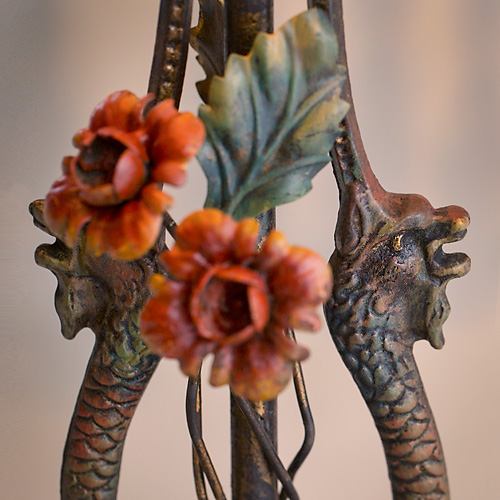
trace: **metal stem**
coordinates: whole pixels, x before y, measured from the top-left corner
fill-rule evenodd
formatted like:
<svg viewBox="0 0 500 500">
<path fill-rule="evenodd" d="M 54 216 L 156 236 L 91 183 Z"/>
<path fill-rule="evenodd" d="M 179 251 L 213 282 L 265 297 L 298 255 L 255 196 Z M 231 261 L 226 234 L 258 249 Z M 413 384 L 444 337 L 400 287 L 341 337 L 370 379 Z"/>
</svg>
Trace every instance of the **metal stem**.
<svg viewBox="0 0 500 500">
<path fill-rule="evenodd" d="M 232 395 L 232 397 L 247 420 L 255 436 L 261 447 L 262 452 L 280 480 L 286 493 L 291 500 L 299 500 L 298 494 L 293 485 L 292 479 L 284 467 L 276 452 L 274 444 L 265 429 L 261 424 L 259 417 L 249 401 L 243 398 Z"/>
<path fill-rule="evenodd" d="M 192 457 L 193 473 L 195 481 L 195 486 L 198 500 L 208 500 L 205 482 L 205 478 L 203 468 L 197 453 L 195 446 L 193 442 L 192 451 Z M 192 411 L 198 415 L 196 415 L 198 422 L 197 422 L 201 435 L 202 429 L 202 404 L 201 383 L 197 383 L 197 394 L 195 402 L 195 406 Z"/>
<path fill-rule="evenodd" d="M 176 239 L 176 231 L 177 225 L 173 218 L 171 216 L 166 210 L 163 215 L 163 224 L 166 229 L 173 238 Z"/>
<path fill-rule="evenodd" d="M 210 457 L 202 437 L 201 420 L 201 406 L 200 375 L 197 376 L 189 378 L 186 397 L 186 413 L 189 432 L 201 467 L 208 480 L 216 500 L 227 500 Z M 197 480 L 197 492 L 199 486 Z"/>
<path fill-rule="evenodd" d="M 315 427 L 313 418 L 307 395 L 304 379 L 300 362 L 294 362 L 293 377 L 296 395 L 304 427 L 304 439 L 301 448 L 294 458 L 288 469 L 289 476 L 293 479 L 295 475 L 311 451 L 315 438 Z M 280 500 L 285 500 L 288 496 L 287 491 L 283 488 L 280 496 Z M 293 330 L 288 330 L 288 336 L 295 340 L 295 335 Z"/>
<path fill-rule="evenodd" d="M 276 472 L 268 461 L 259 441 L 256 436 L 249 421 L 236 402 L 233 396 L 231 402 L 232 481 L 232 494 L 234 499 L 241 500 L 253 500 L 257 498 L 264 500 L 278 500 L 277 486 Z M 251 48 L 256 35 L 262 31 L 270 33 L 273 31 L 273 0 L 226 0 L 225 4 L 227 24 L 227 34 L 228 54 L 235 53 L 246 55 Z M 253 411 L 252 415 L 258 415 L 259 431 L 264 429 L 273 448 L 277 448 L 277 403 L 275 399 L 267 402 L 248 403 Z M 265 237 L 275 226 L 275 210 L 259 215 L 259 221 L 261 225 L 261 237 Z"/>
<path fill-rule="evenodd" d="M 189 377 L 186 400 L 186 411 L 188 427 L 193 444 L 193 456 L 192 460 L 196 491 L 198 500 L 208 500 L 204 477 L 206 474 L 213 492 L 217 500 L 225 500 L 225 496 L 213 465 L 202 437 L 202 409 L 201 386 L 200 373 L 198 377 Z M 164 214 L 164 225 L 175 240 L 177 224 L 167 211 Z"/>
</svg>

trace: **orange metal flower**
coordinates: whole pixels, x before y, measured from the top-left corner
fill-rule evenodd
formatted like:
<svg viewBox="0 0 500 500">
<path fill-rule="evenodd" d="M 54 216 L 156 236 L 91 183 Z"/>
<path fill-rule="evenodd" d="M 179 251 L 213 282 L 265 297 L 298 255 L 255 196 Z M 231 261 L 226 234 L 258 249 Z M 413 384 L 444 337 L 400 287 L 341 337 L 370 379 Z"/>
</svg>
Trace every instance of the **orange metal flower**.
<svg viewBox="0 0 500 500">
<path fill-rule="evenodd" d="M 146 305 L 141 318 L 141 330 L 145 341 L 153 351 L 165 357 L 178 359 L 184 373 L 191 376 L 197 375 L 203 357 L 210 353 L 214 354 L 210 382 L 217 386 L 228 383 L 235 394 L 254 400 L 265 400 L 275 397 L 284 387 L 290 378 L 293 361 L 305 359 L 308 351 L 289 339 L 283 331 L 288 328 L 315 330 L 321 325 L 316 308 L 330 296 L 332 281 L 330 269 L 319 255 L 309 250 L 290 246 L 280 232 L 273 230 L 262 246 L 261 252 L 257 250 L 259 228 L 256 220 L 248 218 L 236 223 L 229 215 L 214 209 L 205 209 L 191 215 L 177 227 L 177 243 L 172 250 L 161 254 L 160 259 L 170 278 L 156 274 L 150 284 L 154 295 Z"/>
<path fill-rule="evenodd" d="M 172 202 L 172 198 L 161 191 L 161 182 L 177 186 L 183 183 L 186 175 L 185 168 L 187 161 L 197 153 L 205 138 L 205 131 L 202 121 L 190 113 L 179 113 L 170 99 L 155 105 L 144 118 L 144 109 L 155 98 L 152 94 L 140 99 L 129 91 L 120 91 L 112 94 L 98 105 L 93 111 L 88 128 L 78 131 L 72 141 L 79 150 L 79 155 L 63 158 L 63 176 L 54 183 L 46 198 L 45 217 L 49 229 L 71 247 L 77 243 L 78 235 L 86 223 L 87 250 L 96 254 L 108 253 L 115 258 L 132 260 L 140 257 L 152 247 L 158 236 L 162 221 L 162 214 Z"/>
</svg>

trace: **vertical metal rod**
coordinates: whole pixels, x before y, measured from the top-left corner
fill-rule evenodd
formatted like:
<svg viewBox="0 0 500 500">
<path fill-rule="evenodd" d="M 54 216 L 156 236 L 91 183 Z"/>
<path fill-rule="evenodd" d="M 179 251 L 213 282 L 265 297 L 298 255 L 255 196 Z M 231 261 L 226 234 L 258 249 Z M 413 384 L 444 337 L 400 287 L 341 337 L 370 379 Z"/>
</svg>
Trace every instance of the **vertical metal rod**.
<svg viewBox="0 0 500 500">
<path fill-rule="evenodd" d="M 245 416 L 251 428 L 261 447 L 262 451 L 270 465 L 272 466 L 282 484 L 287 496 L 291 500 L 299 500 L 298 494 L 294 487 L 292 480 L 286 469 L 284 467 L 269 436 L 261 424 L 259 416 L 252 407 L 252 405 L 248 400 L 233 395 L 232 398 Z M 261 496 L 260 498 L 265 498 Z"/>
<path fill-rule="evenodd" d="M 239 407 L 234 398 L 231 398 L 231 432 L 232 454 L 232 494 L 234 499 L 241 500 L 277 500 L 278 496 L 276 474 L 266 457 L 247 419 Z M 235 53 L 246 55 L 249 51 L 258 32 L 262 31 L 270 33 L 273 31 L 273 0 L 226 0 L 225 5 L 226 10 L 228 54 Z M 267 402 L 250 403 L 267 434 L 275 449 L 277 448 L 277 403 L 275 399 Z M 275 210 L 263 214 L 259 217 L 262 238 L 275 227 Z"/>
<path fill-rule="evenodd" d="M 273 0 L 227 0 L 224 2 L 226 11 L 228 54 L 235 53 L 246 55 L 250 50 L 256 35 L 261 31 L 273 33 Z"/>
<path fill-rule="evenodd" d="M 177 107 L 179 107 L 183 84 L 189 43 L 192 7 L 192 0 L 161 0 L 158 18 L 157 32 L 149 83 L 148 92 L 155 94 L 157 102 L 169 98 L 173 98 Z"/>
<path fill-rule="evenodd" d="M 231 396 L 231 444 L 232 466 L 232 495 L 235 500 L 278 500 L 277 476 L 273 464 L 269 461 L 261 444 L 260 436 L 254 431 L 248 418 L 242 411 L 235 398 Z M 274 450 L 277 450 L 277 399 L 266 401 L 248 403 L 255 421 L 268 438 Z M 258 218 L 260 225 L 262 238 L 275 228 L 275 211 L 271 210 L 262 214 Z"/>
</svg>

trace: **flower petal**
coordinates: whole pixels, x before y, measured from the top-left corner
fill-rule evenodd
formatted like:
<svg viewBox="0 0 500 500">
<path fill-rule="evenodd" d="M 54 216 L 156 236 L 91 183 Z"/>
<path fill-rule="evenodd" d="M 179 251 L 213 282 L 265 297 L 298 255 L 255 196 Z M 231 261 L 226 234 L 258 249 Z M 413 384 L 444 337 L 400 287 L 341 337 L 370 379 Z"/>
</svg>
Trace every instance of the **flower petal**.
<svg viewBox="0 0 500 500">
<path fill-rule="evenodd" d="M 247 295 L 249 310 L 253 326 L 256 331 L 261 331 L 268 322 L 270 314 L 269 293 L 264 278 L 254 271 L 241 266 L 222 267 L 215 271 L 214 276 L 229 281 L 242 284 L 247 286 Z"/>
<path fill-rule="evenodd" d="M 218 272 L 224 271 L 219 266 L 213 266 L 207 270 L 192 288 L 189 305 L 190 314 L 202 338 L 222 344 L 236 345 L 244 342 L 253 336 L 256 330 L 251 321 L 246 318 L 250 316 L 246 294 L 246 288 L 239 283 L 239 289 L 228 287 L 225 279 L 219 279 Z"/>
<path fill-rule="evenodd" d="M 292 361 L 303 361 L 309 356 L 309 352 L 307 348 L 298 344 L 293 340 L 287 337 L 282 329 L 273 328 L 275 329 L 270 328 L 266 331 L 266 335 L 269 340 L 273 342 L 277 349 L 285 359 Z"/>
<path fill-rule="evenodd" d="M 162 215 L 152 212 L 141 200 L 129 202 L 122 207 L 119 214 L 121 225 L 122 243 L 111 255 L 124 260 L 134 260 L 144 255 L 155 243 L 159 235 L 163 220 Z"/>
<path fill-rule="evenodd" d="M 147 177 L 147 170 L 144 164 L 139 157 L 134 154 L 131 150 L 126 150 L 120 157 L 117 162 L 115 168 L 112 181 L 114 190 L 118 199 L 122 201 L 132 199 L 141 189 Z"/>
<path fill-rule="evenodd" d="M 256 331 L 260 332 L 269 321 L 270 313 L 269 293 L 267 288 L 262 289 L 261 287 L 249 286 L 247 290 L 248 300 L 251 318 Z"/>
<path fill-rule="evenodd" d="M 81 188 L 79 194 L 80 198 L 86 203 L 94 207 L 108 207 L 120 204 L 120 202 L 112 185 L 110 184 L 97 185 L 99 186 Z"/>
<path fill-rule="evenodd" d="M 103 127 L 111 126 L 126 131 L 131 131 L 132 127 L 136 126 L 136 106 L 139 99 L 132 92 L 124 90 L 115 92 L 110 95 L 96 106 L 91 116 L 89 129 L 94 132 Z"/>
<path fill-rule="evenodd" d="M 187 160 L 195 156 L 200 149 L 205 139 L 205 129 L 202 121 L 197 117 L 190 113 L 179 113 L 166 121 L 159 122 L 156 129 L 156 134 L 150 137 L 150 144 L 149 149 L 151 157 L 156 164 L 166 160 Z"/>
<path fill-rule="evenodd" d="M 129 127 L 133 130 L 141 126 L 144 126 L 144 115 L 146 110 L 151 102 L 155 100 L 155 93 L 149 93 L 143 97 L 138 99 L 134 107 L 131 112 L 130 116 Z"/>
<path fill-rule="evenodd" d="M 163 215 L 168 208 L 173 205 L 173 198 L 159 189 L 156 185 L 152 184 L 147 184 L 142 190 L 141 194 L 141 198 L 143 202 L 152 212 L 156 214 Z"/>
<path fill-rule="evenodd" d="M 213 209 L 206 209 L 194 213 L 187 217 L 177 228 L 176 232 L 178 245 L 183 249 L 197 251 L 206 257 L 212 263 L 227 261 L 232 256 L 232 242 L 237 228 L 237 224 L 230 216 L 219 210 Z"/>
<path fill-rule="evenodd" d="M 152 180 L 155 182 L 164 182 L 176 186 L 182 185 L 186 179 L 186 160 L 165 160 L 154 165 L 152 172 Z"/>
<path fill-rule="evenodd" d="M 332 275 L 331 270 L 320 255 L 310 250 L 298 247 L 292 247 L 288 255 L 279 261 L 279 264 L 268 269 L 269 277 L 269 286 L 275 299 L 273 310 L 273 318 L 283 327 L 291 326 L 290 317 L 293 311 L 304 306 L 309 310 L 313 307 L 319 305 L 329 298 L 332 286 Z"/>
<path fill-rule="evenodd" d="M 316 331 L 320 329 L 322 324 L 322 320 L 317 310 L 317 306 L 313 307 L 302 307 L 296 306 L 293 311 L 289 312 L 288 317 L 287 323 L 291 328 L 304 330 L 309 331 Z"/>
<path fill-rule="evenodd" d="M 198 280 L 207 269 L 207 262 L 199 252 L 183 250 L 176 244 L 171 250 L 162 252 L 158 259 L 168 273 L 175 278 L 179 280 L 191 282 Z"/>
<path fill-rule="evenodd" d="M 267 237 L 262 246 L 261 251 L 256 258 L 256 267 L 259 269 L 266 270 L 273 267 L 277 267 L 280 261 L 286 257 L 290 251 L 290 247 L 283 233 L 279 231 L 272 231 Z"/>
<path fill-rule="evenodd" d="M 69 176 L 63 174 L 52 186 L 46 197 L 44 208 L 44 220 L 51 232 L 65 242 L 69 247 L 73 247 L 77 242 L 79 233 L 84 224 L 89 221 L 96 211 L 81 201 L 78 195 L 78 189 Z"/>
<path fill-rule="evenodd" d="M 99 256 L 106 252 L 113 254 L 110 250 L 111 245 L 109 241 L 113 233 L 116 234 L 120 234 L 119 220 L 117 214 L 120 209 L 111 207 L 102 209 L 97 212 L 87 226 L 85 234 L 86 236 L 86 249 L 91 253 L 97 256 Z"/>
<path fill-rule="evenodd" d="M 101 210 L 97 213 L 90 222 L 87 229 L 87 249 L 97 255 L 107 253 L 114 258 L 125 260 L 134 260 L 140 258 L 154 245 L 159 234 L 162 222 L 162 216 L 151 212 L 141 200 L 135 200 L 114 209 L 110 208 Z"/>
<path fill-rule="evenodd" d="M 179 359 L 181 370 L 188 376 L 194 377 L 198 374 L 204 357 L 213 351 L 215 347 L 214 343 L 203 341 L 198 341 L 191 346 Z"/>
<path fill-rule="evenodd" d="M 116 141 L 125 148 L 131 151 L 144 162 L 147 162 L 149 158 L 148 154 L 143 142 L 146 133 L 140 129 L 133 132 L 126 132 L 114 127 L 102 127 L 97 131 L 95 135 L 103 139 L 112 139 Z"/>
<path fill-rule="evenodd" d="M 210 384 L 217 387 L 230 383 L 234 360 L 234 348 L 231 346 L 224 346 L 216 351 L 210 374 Z"/>
<path fill-rule="evenodd" d="M 174 99 L 166 99 L 152 106 L 145 119 L 145 127 L 148 131 L 150 137 L 154 139 L 157 135 L 159 130 L 163 124 L 178 114 L 178 110 L 175 108 Z"/>
<path fill-rule="evenodd" d="M 157 287 L 161 287 L 161 292 L 148 301 L 142 312 L 140 326 L 143 339 L 153 352 L 165 357 L 177 359 L 195 344 L 197 337 L 195 329 L 185 313 L 185 308 L 183 304 L 184 296 L 184 286 L 168 280 L 156 274 Z"/>
<path fill-rule="evenodd" d="M 246 218 L 239 222 L 234 238 L 233 249 L 234 247 L 234 257 L 238 262 L 242 262 L 249 258 L 257 254 L 257 243 L 259 235 L 259 224 L 256 219 Z"/>
<path fill-rule="evenodd" d="M 290 379 L 292 371 L 292 365 L 279 354 L 272 343 L 264 339 L 256 339 L 235 348 L 233 368 L 230 386 L 234 394 L 253 401 L 274 399 L 282 391 Z"/>
<path fill-rule="evenodd" d="M 75 133 L 73 137 L 73 145 L 77 148 L 81 149 L 90 145 L 96 136 L 94 132 L 93 132 L 88 129 L 81 129 Z"/>
</svg>

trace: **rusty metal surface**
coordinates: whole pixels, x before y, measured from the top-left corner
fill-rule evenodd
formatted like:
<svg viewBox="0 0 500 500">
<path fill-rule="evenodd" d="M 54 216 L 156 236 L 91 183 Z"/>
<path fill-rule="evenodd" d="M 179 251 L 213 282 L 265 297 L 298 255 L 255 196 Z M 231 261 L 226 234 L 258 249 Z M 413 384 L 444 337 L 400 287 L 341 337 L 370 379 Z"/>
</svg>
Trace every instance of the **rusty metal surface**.
<svg viewBox="0 0 500 500">
<path fill-rule="evenodd" d="M 228 54 L 232 53 L 247 54 L 250 50 L 257 33 L 261 31 L 272 33 L 273 29 L 273 0 L 244 0 L 240 1 L 236 0 L 230 0 L 225 2 L 225 6 L 227 14 L 227 34 Z"/>
<path fill-rule="evenodd" d="M 412 352 L 413 344 L 418 340 L 427 339 L 434 348 L 442 348 L 444 341 L 442 326 L 449 313 L 446 286 L 449 280 L 463 276 L 470 269 L 470 259 L 464 254 L 444 254 L 442 245 L 463 239 L 470 218 L 464 209 L 454 206 L 435 209 L 423 196 L 389 193 L 382 188 L 372 171 L 362 144 L 348 80 L 342 95 L 352 106 L 343 124 L 343 131 L 337 140 L 332 152 L 334 172 L 340 192 L 340 208 L 335 234 L 336 249 L 330 261 L 334 274 L 334 288 L 331 300 L 325 306 L 327 321 L 334 342 L 363 396 L 374 419 L 384 447 L 394 500 L 420 499 L 424 500 L 449 499 L 449 490 L 443 452 L 436 426 Z M 326 9 L 338 35 L 341 49 L 340 62 L 346 64 L 341 1 L 309 3 Z"/>
<path fill-rule="evenodd" d="M 201 382 L 199 374 L 197 377 L 190 377 L 187 390 L 186 403 L 186 410 L 188 427 L 193 444 L 193 468 L 195 472 L 195 484 L 198 498 L 206 497 L 206 490 L 203 483 L 203 477 L 202 472 L 206 476 L 208 480 L 216 500 L 225 500 L 226 497 L 211 460 L 206 446 L 202 438 L 202 428 L 201 411 L 202 407 L 201 396 Z"/>
<path fill-rule="evenodd" d="M 61 498 L 66 500 L 95 498 L 116 499 L 122 454 L 126 435 L 136 408 L 147 385 L 157 366 L 159 358 L 150 353 L 139 338 L 138 315 L 149 295 L 147 284 L 150 276 L 155 272 L 154 256 L 157 251 L 163 248 L 161 244 L 140 260 L 129 262 L 113 260 L 107 256 L 92 257 L 85 250 L 85 238 L 81 237 L 80 242 L 74 249 L 70 249 L 58 239 L 52 244 L 38 246 L 35 257 L 37 264 L 51 271 L 58 279 L 55 303 L 64 337 L 72 340 L 83 327 L 90 327 L 96 335 L 96 342 L 82 384 L 71 422 L 64 451 L 61 475 Z M 43 201 L 39 200 L 29 205 L 35 225 L 48 233 L 43 218 Z"/>
<path fill-rule="evenodd" d="M 297 401 L 299 407 L 304 428 L 304 438 L 301 447 L 295 456 L 290 465 L 287 472 L 292 480 L 304 462 L 311 451 L 315 440 L 315 426 L 311 409 L 308 399 L 302 368 L 300 362 L 295 362 L 293 370 L 293 378 Z M 280 500 L 286 500 L 287 496 L 287 492 L 284 487 L 280 495 Z M 288 334 L 295 341 L 295 335 L 293 331 L 289 329 Z"/>
<path fill-rule="evenodd" d="M 138 317 L 149 294 L 148 282 L 151 275 L 156 271 L 156 255 L 165 249 L 163 231 L 157 244 L 144 258 L 131 262 L 117 261 L 106 256 L 92 257 L 85 249 L 85 236 L 81 237 L 79 244 L 71 250 L 59 238 L 51 245 L 41 245 L 36 252 L 36 263 L 54 273 L 58 280 L 55 303 L 63 335 L 72 339 L 83 327 L 90 327 L 96 335 L 96 342 L 86 370 L 69 429 L 61 469 L 61 498 L 66 500 L 99 498 L 111 500 L 116 498 L 123 449 L 127 431 L 142 395 L 160 359 L 149 352 L 139 337 Z M 180 0 L 173 2 L 162 0 L 149 91 L 155 93 L 158 101 L 171 97 L 179 105 L 186 63 L 192 2 Z M 50 234 L 43 220 L 43 200 L 38 200 L 29 205 L 35 225 Z M 171 224 L 167 222 L 167 229 L 172 230 Z"/>
<path fill-rule="evenodd" d="M 149 81 L 148 92 L 155 94 L 157 102 L 169 98 L 173 98 L 177 107 L 179 106 L 183 85 L 189 45 L 190 29 L 192 6 L 192 0 L 161 0 L 153 59 Z"/>
<path fill-rule="evenodd" d="M 249 422 L 236 402 L 235 398 L 231 397 L 232 492 L 233 497 L 243 500 L 258 499 L 274 500 L 278 498 L 276 474 L 266 458 L 258 439 Z M 245 1 L 230 0 L 225 3 L 227 26 L 227 53 L 236 53 L 244 55 L 248 53 L 258 32 L 264 31 L 269 33 L 273 31 L 273 0 Z M 277 449 L 277 400 L 256 403 L 249 403 L 257 416 L 263 429 L 268 435 L 273 446 Z M 263 236 L 275 227 L 275 210 L 261 215 L 260 220 Z"/>
<path fill-rule="evenodd" d="M 470 219 L 466 211 L 456 206 L 435 209 L 421 196 L 385 192 L 374 175 L 363 149 L 348 80 L 342 97 L 352 105 L 332 152 L 334 171 L 340 192 L 340 209 L 335 235 L 336 249 L 330 261 L 335 277 L 333 295 L 324 309 L 332 338 L 363 396 L 374 419 L 383 444 L 395 499 L 448 500 L 449 494 L 444 457 L 437 429 L 412 352 L 414 342 L 425 339 L 438 349 L 445 343 L 441 328 L 450 311 L 445 288 L 451 279 L 465 275 L 471 264 L 464 254 L 444 254 L 442 245 L 463 239 Z M 87 369 L 68 434 L 61 477 L 62 499 L 116 498 L 122 450 L 128 426 L 142 394 L 159 361 L 148 351 L 138 337 L 137 316 L 148 295 L 147 281 L 156 268 L 155 256 L 164 246 L 160 243 L 145 258 L 132 262 L 118 262 L 106 257 L 90 257 L 85 251 L 84 235 L 75 249 L 69 249 L 58 238 L 54 244 L 39 246 L 36 262 L 57 275 L 56 307 L 64 336 L 71 339 L 86 325 L 96 333 L 96 343 Z M 232 498 L 278 500 L 278 476 L 284 487 L 279 498 L 299 499 L 291 481 L 310 450 L 314 439 L 314 426 L 300 366 L 297 362 L 294 367 L 294 382 L 305 431 L 304 444 L 286 472 L 277 455 L 277 400 L 253 403 L 231 395 Z M 155 93 L 158 101 L 172 96 L 178 106 L 184 77 L 192 2 L 162 0 L 149 90 Z M 222 59 L 232 52 L 247 54 L 258 31 L 272 32 L 273 1 L 226 1 L 222 26 L 213 31 L 194 31 L 193 37 L 212 39 L 222 36 Z M 188 424 L 193 442 L 193 466 L 198 499 L 207 499 L 205 477 L 217 500 L 226 499 L 202 437 L 200 377 L 190 379 L 186 401 Z M 339 37 L 340 63 L 347 66 L 341 0 L 308 0 L 308 6 L 322 9 L 331 20 Z M 36 226 L 47 232 L 40 200 L 30 205 Z M 275 225 L 275 211 L 266 212 L 260 218 L 263 238 Z M 201 1 L 200 27 L 205 13 L 217 18 L 219 2 Z M 175 236 L 175 223 L 167 213 L 164 225 Z M 221 74 L 216 64 L 213 74 Z"/>
<path fill-rule="evenodd" d="M 258 499 L 278 499 L 277 480 L 276 472 L 268 460 L 262 446 L 262 441 L 252 428 L 252 426 L 238 404 L 235 398 L 231 396 L 231 444 L 232 466 L 231 482 L 233 498 L 238 498 L 243 500 Z M 277 400 L 254 403 L 249 401 L 248 405 L 255 414 L 262 430 L 261 437 L 267 435 L 272 446 L 277 450 Z M 271 210 L 259 217 L 263 237 L 275 227 L 275 211 Z"/>
</svg>

